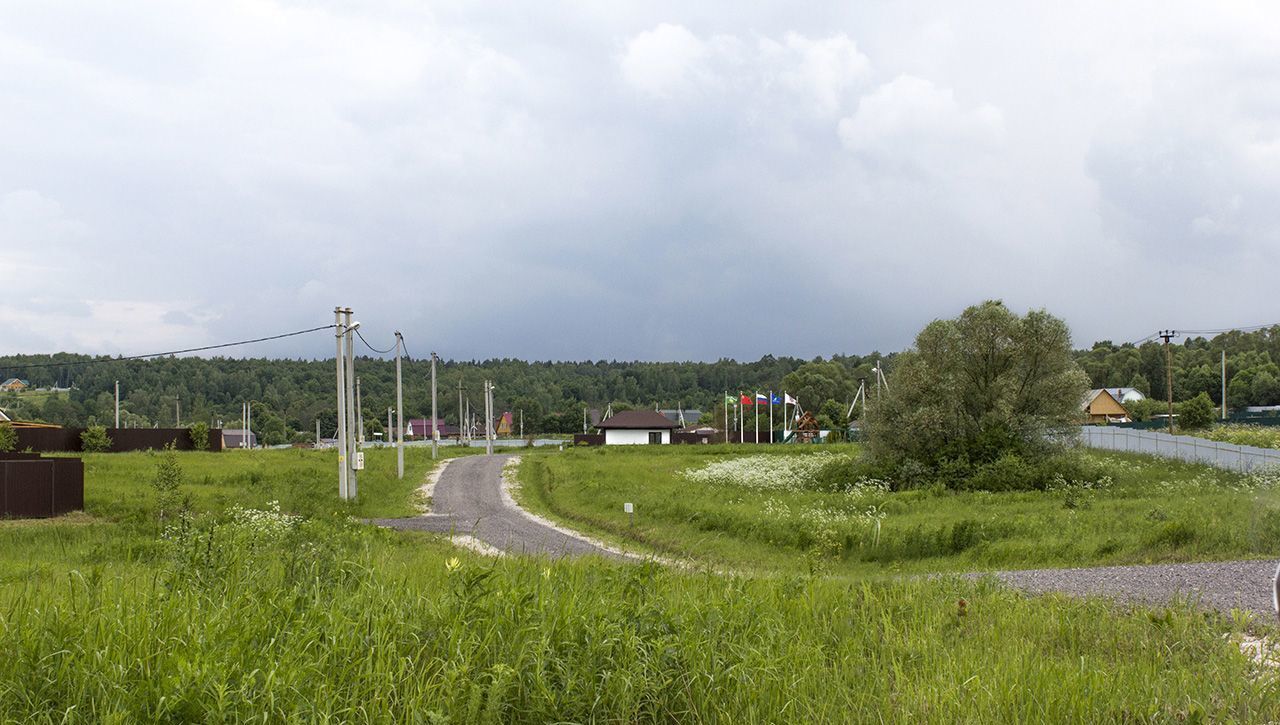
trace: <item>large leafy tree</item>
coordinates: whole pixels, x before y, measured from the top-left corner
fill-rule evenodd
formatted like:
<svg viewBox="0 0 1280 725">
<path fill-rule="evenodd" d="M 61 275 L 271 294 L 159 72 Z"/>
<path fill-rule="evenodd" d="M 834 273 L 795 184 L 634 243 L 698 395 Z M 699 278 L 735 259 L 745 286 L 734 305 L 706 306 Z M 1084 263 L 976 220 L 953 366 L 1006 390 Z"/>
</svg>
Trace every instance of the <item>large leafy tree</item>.
<svg viewBox="0 0 1280 725">
<path fill-rule="evenodd" d="M 925 465 L 937 465 L 946 460 L 962 460 L 972 463 L 989 462 L 1010 451 L 1025 454 L 1045 449 L 1049 433 L 1066 429 L 1079 422 L 1082 398 L 1088 387 L 1088 377 L 1073 360 L 1069 330 L 1063 321 L 1040 309 L 1019 317 L 997 300 L 967 308 L 957 319 L 935 321 L 919 332 L 914 349 L 900 355 L 889 375 L 890 391 L 869 407 L 868 434 L 873 455 L 892 463 L 910 459 Z"/>
</svg>

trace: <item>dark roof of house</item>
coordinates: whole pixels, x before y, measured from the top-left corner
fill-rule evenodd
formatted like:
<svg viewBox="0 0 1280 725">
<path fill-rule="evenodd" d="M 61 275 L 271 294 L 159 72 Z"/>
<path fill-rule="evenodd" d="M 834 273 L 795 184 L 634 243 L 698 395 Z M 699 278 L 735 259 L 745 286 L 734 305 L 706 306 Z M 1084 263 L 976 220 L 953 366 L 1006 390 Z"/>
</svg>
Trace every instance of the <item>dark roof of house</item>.
<svg viewBox="0 0 1280 725">
<path fill-rule="evenodd" d="M 619 412 L 606 420 L 599 422 L 596 427 L 602 429 L 638 429 L 642 430 L 665 429 L 674 429 L 679 427 L 678 423 L 674 423 L 661 414 L 651 410 L 634 410 Z"/>
<path fill-rule="evenodd" d="M 702 414 L 700 410 L 694 409 L 685 409 L 683 413 L 686 424 L 691 425 L 699 421 Z M 679 418 L 681 411 L 678 409 L 662 409 L 659 412 L 673 422 L 679 422 Z"/>
</svg>

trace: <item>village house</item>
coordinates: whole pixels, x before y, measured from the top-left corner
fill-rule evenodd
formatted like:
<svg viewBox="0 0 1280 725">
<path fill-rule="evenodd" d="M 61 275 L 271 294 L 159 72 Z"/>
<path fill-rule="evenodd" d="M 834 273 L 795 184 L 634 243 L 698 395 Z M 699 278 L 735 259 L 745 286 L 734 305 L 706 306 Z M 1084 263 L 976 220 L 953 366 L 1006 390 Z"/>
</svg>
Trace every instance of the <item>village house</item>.
<svg viewBox="0 0 1280 725">
<path fill-rule="evenodd" d="M 596 427 L 603 432 L 605 445 L 671 444 L 671 432 L 680 426 L 660 413 L 650 410 L 635 410 L 620 412 L 598 423 Z"/>
<path fill-rule="evenodd" d="M 28 381 L 15 378 L 10 378 L 1 383 L 0 384 L 0 391 L 7 392 L 19 392 L 25 390 L 30 386 Z"/>
<path fill-rule="evenodd" d="M 1118 399 L 1108 388 L 1090 390 L 1082 403 L 1082 409 L 1085 414 L 1088 423 L 1122 423 L 1131 421 L 1129 413 Z"/>
</svg>

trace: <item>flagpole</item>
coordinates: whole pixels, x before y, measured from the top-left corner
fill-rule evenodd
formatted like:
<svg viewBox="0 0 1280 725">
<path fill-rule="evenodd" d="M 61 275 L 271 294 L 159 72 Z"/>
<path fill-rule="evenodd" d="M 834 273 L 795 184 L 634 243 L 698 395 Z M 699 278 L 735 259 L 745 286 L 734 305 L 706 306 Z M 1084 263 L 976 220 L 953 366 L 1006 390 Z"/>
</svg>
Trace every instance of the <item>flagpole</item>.
<svg viewBox="0 0 1280 725">
<path fill-rule="evenodd" d="M 753 394 L 753 417 L 755 432 L 755 444 L 759 445 L 759 427 L 758 404 L 758 392 Z"/>
<path fill-rule="evenodd" d="M 769 443 L 774 443 L 773 403 L 773 392 L 771 389 L 769 392 Z"/>
<path fill-rule="evenodd" d="M 729 440 L 729 430 L 730 426 L 729 417 L 729 410 L 727 390 L 724 393 L 723 403 L 725 412 L 725 443 L 728 444 Z"/>
</svg>

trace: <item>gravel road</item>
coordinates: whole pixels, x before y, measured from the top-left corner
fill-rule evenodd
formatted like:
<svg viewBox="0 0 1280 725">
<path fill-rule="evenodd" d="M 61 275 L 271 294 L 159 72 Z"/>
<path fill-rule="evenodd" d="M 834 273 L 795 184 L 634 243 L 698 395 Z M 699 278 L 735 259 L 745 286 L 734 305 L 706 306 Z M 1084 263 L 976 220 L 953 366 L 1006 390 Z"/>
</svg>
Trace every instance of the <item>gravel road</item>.
<svg viewBox="0 0 1280 725">
<path fill-rule="evenodd" d="M 1011 586 L 1034 593 L 1059 592 L 1075 595 L 1101 595 L 1128 602 L 1164 604 L 1177 596 L 1185 596 L 1205 607 L 1228 613 L 1234 608 L 1248 610 L 1263 616 L 1275 616 L 1272 600 L 1276 562 L 1271 560 L 1180 564 L 1142 565 L 1068 569 L 1050 569 L 997 572 L 993 574 Z"/>
<path fill-rule="evenodd" d="M 503 467 L 511 455 L 477 456 L 453 458 L 434 487 L 432 513 L 418 517 L 403 519 L 374 519 L 371 523 L 392 528 L 469 535 L 502 552 L 544 555 L 556 558 L 566 555 L 596 555 L 613 558 L 621 558 L 617 554 L 539 522 L 504 499 L 501 481 Z"/>
</svg>

